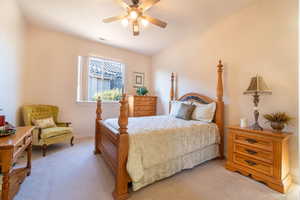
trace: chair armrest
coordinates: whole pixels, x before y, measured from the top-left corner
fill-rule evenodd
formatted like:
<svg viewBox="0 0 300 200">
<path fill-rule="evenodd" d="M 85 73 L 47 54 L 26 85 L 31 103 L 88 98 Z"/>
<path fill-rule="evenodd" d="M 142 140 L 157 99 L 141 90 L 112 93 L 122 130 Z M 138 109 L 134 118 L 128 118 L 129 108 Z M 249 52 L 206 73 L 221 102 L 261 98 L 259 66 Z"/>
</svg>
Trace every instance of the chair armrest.
<svg viewBox="0 0 300 200">
<path fill-rule="evenodd" d="M 71 127 L 69 126 L 73 123 L 69 122 L 58 122 L 55 124 L 59 127 Z"/>
<path fill-rule="evenodd" d="M 42 129 L 43 128 L 35 127 L 36 130 L 38 130 L 38 139 L 40 140 L 41 139 Z"/>
</svg>

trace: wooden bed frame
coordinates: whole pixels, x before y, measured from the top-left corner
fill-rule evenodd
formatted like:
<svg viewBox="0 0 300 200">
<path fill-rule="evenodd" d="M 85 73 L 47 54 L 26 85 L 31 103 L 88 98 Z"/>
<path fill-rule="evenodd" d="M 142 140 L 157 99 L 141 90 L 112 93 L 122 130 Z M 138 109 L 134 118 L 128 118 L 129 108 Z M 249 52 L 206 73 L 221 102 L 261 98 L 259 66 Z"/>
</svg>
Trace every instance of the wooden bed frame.
<svg viewBox="0 0 300 200">
<path fill-rule="evenodd" d="M 97 101 L 96 117 L 95 126 L 95 147 L 94 154 L 100 154 L 101 152 L 103 158 L 108 165 L 111 169 L 115 176 L 115 188 L 112 194 L 115 200 L 123 200 L 128 198 L 128 185 L 131 181 L 131 180 L 127 172 L 126 166 L 128 154 L 129 144 L 129 138 L 127 130 L 128 120 L 128 102 L 126 98 L 126 94 L 123 94 L 122 98 L 120 101 L 120 113 L 118 122 L 119 126 L 119 130 L 118 133 L 115 133 L 107 127 L 102 121 L 101 113 L 102 115 L 101 101 L 99 98 Z M 217 125 L 219 129 L 221 140 L 219 147 L 220 153 L 220 158 L 223 158 L 224 140 L 224 113 L 223 90 L 223 83 L 222 79 L 223 67 L 221 60 L 217 67 L 217 87 L 216 91 L 217 95 L 216 101 L 206 96 L 196 93 L 190 93 L 186 94 L 178 99 L 180 101 L 184 101 L 188 100 L 197 101 L 202 103 L 206 103 L 216 102 L 217 107 L 214 119 L 214 121 Z M 175 100 L 174 79 L 174 72 L 171 76 L 171 81 L 170 102 Z"/>
</svg>

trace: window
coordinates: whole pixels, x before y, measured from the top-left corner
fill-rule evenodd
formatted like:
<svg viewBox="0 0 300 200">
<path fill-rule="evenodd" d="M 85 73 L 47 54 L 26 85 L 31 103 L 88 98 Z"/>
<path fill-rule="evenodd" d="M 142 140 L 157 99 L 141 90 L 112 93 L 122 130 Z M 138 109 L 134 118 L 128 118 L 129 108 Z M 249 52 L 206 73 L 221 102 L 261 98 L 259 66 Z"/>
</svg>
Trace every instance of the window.
<svg viewBox="0 0 300 200">
<path fill-rule="evenodd" d="M 123 72 L 124 68 L 124 64 L 119 62 L 100 58 L 96 57 L 86 57 L 88 58 L 81 57 L 79 60 L 79 66 L 78 75 L 79 81 L 78 98 L 82 101 L 94 101 L 100 96 L 102 100 L 107 101 L 116 101 L 120 100 L 122 94 L 122 90 L 124 81 Z"/>
</svg>

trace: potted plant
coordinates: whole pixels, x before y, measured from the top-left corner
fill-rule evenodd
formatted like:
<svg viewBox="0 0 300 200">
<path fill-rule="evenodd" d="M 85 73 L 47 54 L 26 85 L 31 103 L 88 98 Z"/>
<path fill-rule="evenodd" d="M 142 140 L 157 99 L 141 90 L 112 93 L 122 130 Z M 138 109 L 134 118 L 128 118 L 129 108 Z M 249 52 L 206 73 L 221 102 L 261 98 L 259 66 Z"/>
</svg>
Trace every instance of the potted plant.
<svg viewBox="0 0 300 200">
<path fill-rule="evenodd" d="M 264 117 L 267 121 L 268 124 L 269 122 L 271 126 L 274 130 L 278 131 L 282 131 L 282 128 L 283 130 L 286 124 L 287 126 L 292 119 L 292 118 L 285 113 L 283 112 L 275 112 L 277 113 L 265 114 Z"/>
<path fill-rule="evenodd" d="M 136 93 L 140 96 L 144 96 L 149 92 L 147 88 L 145 87 L 140 87 L 139 89 L 138 87 Z"/>
</svg>

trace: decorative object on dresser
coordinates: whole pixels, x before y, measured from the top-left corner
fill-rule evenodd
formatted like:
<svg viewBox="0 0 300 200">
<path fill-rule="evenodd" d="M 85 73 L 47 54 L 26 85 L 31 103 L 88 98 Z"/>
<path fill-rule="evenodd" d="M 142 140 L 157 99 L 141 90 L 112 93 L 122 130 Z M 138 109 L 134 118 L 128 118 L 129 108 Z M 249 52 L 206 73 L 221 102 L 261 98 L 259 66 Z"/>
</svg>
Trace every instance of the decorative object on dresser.
<svg viewBox="0 0 300 200">
<path fill-rule="evenodd" d="M 33 145 L 42 147 L 43 156 L 46 156 L 46 153 L 48 145 L 67 142 L 70 142 L 71 146 L 73 146 L 73 141 L 74 139 L 72 127 L 70 122 L 58 122 L 59 109 L 57 106 L 47 105 L 30 105 L 22 107 L 22 111 L 24 123 L 27 126 L 31 126 L 35 124 L 38 125 L 33 131 Z"/>
<path fill-rule="evenodd" d="M 142 96 L 144 96 L 149 92 L 147 88 L 145 87 L 140 87 L 139 89 L 138 87 L 136 91 L 137 95 Z"/>
<path fill-rule="evenodd" d="M 293 119 L 285 113 L 283 112 L 275 112 L 277 113 L 265 114 L 264 117 L 274 130 L 279 131 L 279 132 L 283 130 L 286 124 L 287 125 Z"/>
<path fill-rule="evenodd" d="M 144 87 L 144 85 L 145 73 L 141 72 L 134 72 L 133 75 L 133 87 L 136 88 Z"/>
<path fill-rule="evenodd" d="M 102 115 L 101 100 L 98 98 L 96 111 L 95 130 L 95 154 L 101 154 L 104 160 L 112 170 L 115 176 L 115 188 L 113 192 L 113 196 L 115 200 L 124 200 L 128 198 L 128 183 L 132 183 L 133 186 L 138 180 L 132 179 L 130 174 L 128 172 L 129 151 L 133 146 L 130 145 L 130 138 L 136 135 L 131 132 L 130 127 L 128 130 L 128 122 L 136 122 L 144 120 L 152 120 L 149 118 L 128 118 L 128 102 L 125 94 L 124 93 L 120 103 L 120 114 L 118 119 L 114 119 L 102 120 Z M 217 152 L 217 154 L 210 152 L 215 155 L 210 158 L 206 158 L 209 160 L 218 157 L 223 158 L 224 136 L 224 113 L 223 90 L 223 83 L 222 78 L 223 70 L 223 66 L 220 60 L 217 69 L 217 98 L 213 99 L 197 93 L 188 93 L 177 99 L 174 98 L 174 81 L 173 77 L 171 83 L 172 85 L 170 95 L 170 101 L 194 101 L 201 102 L 208 104 L 215 102 L 217 106 L 213 121 L 213 123 L 208 123 L 205 125 L 212 125 L 219 131 L 213 132 L 219 134 L 219 141 L 213 144 L 212 146 Z M 170 122 L 171 116 L 157 116 L 152 119 L 167 118 Z M 145 168 L 143 173 L 142 181 L 144 181 L 145 173 Z M 159 180 L 168 176 L 164 176 L 154 180 Z M 184 123 L 191 122 L 191 121 L 182 120 Z M 139 124 L 129 124 L 129 127 L 133 125 L 136 126 Z M 154 153 L 156 158 L 159 153 Z M 174 117 L 172 119 L 181 120 Z M 150 134 L 140 134 L 145 136 Z M 111 120 L 112 124 L 107 120 Z M 197 121 L 193 121 L 193 123 L 197 123 Z M 173 152 L 170 148 L 169 152 Z M 159 135 L 166 135 L 164 134 L 156 134 Z M 152 138 L 154 135 L 150 135 Z M 133 170 L 140 172 L 139 170 Z"/>
<path fill-rule="evenodd" d="M 247 128 L 241 128 L 238 126 L 230 126 L 227 138 L 228 150 L 228 156 L 226 166 L 227 169 L 231 171 L 237 171 L 244 175 L 249 176 L 258 181 L 264 182 L 269 187 L 279 192 L 286 193 L 291 183 L 291 176 L 289 172 L 289 158 L 288 141 L 291 133 L 275 132 L 268 130 L 255 130 Z"/>
<path fill-rule="evenodd" d="M 2 189 L 1 200 L 11 200 L 15 195 L 18 191 L 22 182 L 24 181 L 25 177 L 30 175 L 31 169 L 31 161 L 32 139 L 32 131 L 34 127 L 29 126 L 27 127 L 19 127 L 14 135 L 9 136 L 0 138 L 0 153 L 1 161 L 0 163 L 2 175 Z M 23 168 L 13 169 L 13 165 L 16 161 L 24 153 L 22 152 L 27 151 L 27 166 Z"/>
<path fill-rule="evenodd" d="M 254 100 L 254 111 L 255 123 L 250 127 L 254 130 L 263 130 L 263 128 L 259 125 L 258 121 L 259 115 L 258 107 L 259 99 L 259 95 L 264 94 L 272 94 L 272 92 L 267 86 L 264 81 L 262 77 L 257 75 L 256 77 L 251 78 L 251 80 L 250 84 L 248 88 L 244 93 L 245 94 L 253 94 Z"/>
<path fill-rule="evenodd" d="M 240 121 L 240 126 L 241 128 L 245 128 L 248 127 L 248 119 L 246 118 L 241 118 Z"/>
<path fill-rule="evenodd" d="M 128 100 L 129 106 L 129 116 L 132 117 L 152 116 L 156 115 L 156 111 L 157 97 L 155 96 L 138 96 L 132 95 L 134 96 L 129 96 Z"/>
</svg>

